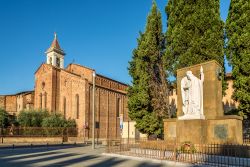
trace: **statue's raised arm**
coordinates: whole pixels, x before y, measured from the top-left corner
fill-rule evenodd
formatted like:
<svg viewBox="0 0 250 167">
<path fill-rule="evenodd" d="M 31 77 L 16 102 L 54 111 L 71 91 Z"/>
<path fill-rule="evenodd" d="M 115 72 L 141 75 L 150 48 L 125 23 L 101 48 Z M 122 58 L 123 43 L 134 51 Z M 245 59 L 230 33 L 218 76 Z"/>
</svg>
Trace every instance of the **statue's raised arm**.
<svg viewBox="0 0 250 167">
<path fill-rule="evenodd" d="M 204 82 L 204 78 L 203 67 L 201 65 L 200 72 L 200 79 L 202 83 Z"/>
</svg>

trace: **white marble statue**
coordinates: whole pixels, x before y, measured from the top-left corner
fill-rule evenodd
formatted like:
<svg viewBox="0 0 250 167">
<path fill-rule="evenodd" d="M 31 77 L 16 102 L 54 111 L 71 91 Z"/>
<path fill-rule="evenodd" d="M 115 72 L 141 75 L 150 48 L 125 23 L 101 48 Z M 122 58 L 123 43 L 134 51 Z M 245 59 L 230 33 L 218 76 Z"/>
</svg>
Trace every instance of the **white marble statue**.
<svg viewBox="0 0 250 167">
<path fill-rule="evenodd" d="M 182 110 L 184 114 L 184 115 L 177 118 L 180 120 L 200 119 L 205 119 L 203 112 L 203 86 L 204 78 L 203 69 L 201 65 L 200 72 L 200 79 L 199 79 L 192 74 L 192 71 L 188 71 L 187 70 L 186 75 L 181 81 L 181 89 L 182 101 L 183 105 Z"/>
</svg>

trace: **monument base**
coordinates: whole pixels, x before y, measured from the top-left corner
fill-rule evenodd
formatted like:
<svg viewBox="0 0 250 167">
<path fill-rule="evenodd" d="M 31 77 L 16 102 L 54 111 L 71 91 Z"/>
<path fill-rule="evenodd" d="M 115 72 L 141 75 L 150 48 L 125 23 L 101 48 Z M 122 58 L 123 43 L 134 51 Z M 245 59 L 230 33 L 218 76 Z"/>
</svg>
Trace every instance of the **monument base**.
<svg viewBox="0 0 250 167">
<path fill-rule="evenodd" d="M 178 117 L 178 120 L 190 120 L 199 119 L 200 121 L 200 119 L 204 120 L 205 119 L 204 115 L 185 115 Z"/>
<path fill-rule="evenodd" d="M 238 116 L 232 116 L 227 116 L 219 117 L 214 119 L 202 120 L 203 119 L 186 120 L 168 119 L 164 120 L 164 139 L 170 142 L 182 143 L 185 142 L 190 142 L 194 144 L 229 144 L 227 143 L 236 144 L 243 144 L 242 129 L 242 117 Z"/>
</svg>

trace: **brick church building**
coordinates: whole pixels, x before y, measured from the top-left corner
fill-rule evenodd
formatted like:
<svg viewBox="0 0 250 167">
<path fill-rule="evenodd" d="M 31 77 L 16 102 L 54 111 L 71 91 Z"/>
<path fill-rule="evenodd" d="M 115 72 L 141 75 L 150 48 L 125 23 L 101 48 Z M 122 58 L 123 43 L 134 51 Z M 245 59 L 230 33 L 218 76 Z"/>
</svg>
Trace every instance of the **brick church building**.
<svg viewBox="0 0 250 167">
<path fill-rule="evenodd" d="M 49 49 L 46 51 L 47 61 L 39 67 L 35 73 L 34 108 L 46 109 L 52 112 L 61 114 L 67 119 L 75 119 L 79 129 L 83 129 L 79 134 L 87 138 L 91 137 L 92 127 L 93 83 L 95 88 L 94 93 L 95 106 L 96 134 L 97 138 L 116 138 L 120 137 L 120 122 L 128 122 L 128 117 L 127 100 L 126 93 L 127 85 L 104 76 L 96 74 L 95 70 L 78 64 L 70 64 L 64 69 L 64 60 L 65 52 L 61 49 L 55 33 L 55 37 Z"/>
<path fill-rule="evenodd" d="M 38 109 L 45 109 L 53 113 L 59 113 L 67 119 L 74 119 L 76 122 L 79 129 L 79 136 L 86 138 L 91 138 L 92 132 L 93 99 L 95 104 L 95 113 L 96 127 L 95 136 L 100 139 L 115 138 L 120 138 L 122 134 L 123 138 L 134 138 L 136 134 L 137 136 L 140 135 L 134 127 L 134 122 L 129 122 L 128 114 L 126 90 L 128 85 L 96 73 L 95 70 L 78 64 L 70 64 L 66 67 L 64 67 L 64 59 L 65 53 L 60 46 L 56 34 L 55 35 L 54 40 L 46 52 L 46 63 L 41 64 L 35 73 L 35 84 L 34 91 L 21 92 L 14 95 L 6 95 L 0 96 L 0 107 L 2 107 L 11 115 L 17 116 L 21 110 L 29 109 L 33 108 Z M 95 88 L 94 92 L 95 96 L 93 97 L 93 83 Z M 121 131 L 120 125 L 123 125 L 123 130 L 121 134 Z"/>
</svg>

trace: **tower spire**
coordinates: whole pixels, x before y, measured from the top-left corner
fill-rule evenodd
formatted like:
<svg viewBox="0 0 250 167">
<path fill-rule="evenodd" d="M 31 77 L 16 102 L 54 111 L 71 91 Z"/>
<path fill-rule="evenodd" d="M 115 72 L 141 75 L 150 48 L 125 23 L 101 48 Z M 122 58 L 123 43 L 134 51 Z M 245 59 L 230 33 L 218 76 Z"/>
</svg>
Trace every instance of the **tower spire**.
<svg viewBox="0 0 250 167">
<path fill-rule="evenodd" d="M 55 31 L 54 33 L 54 39 L 58 40 L 57 39 L 57 35 Z"/>
<path fill-rule="evenodd" d="M 54 35 L 54 39 L 49 49 L 47 49 L 46 53 L 48 53 L 52 51 L 58 52 L 59 53 L 63 55 L 65 55 L 64 51 L 62 50 L 60 46 L 57 38 L 57 34 L 55 32 Z"/>
<path fill-rule="evenodd" d="M 56 32 L 54 32 L 54 37 L 53 41 L 51 45 L 47 50 L 45 53 L 47 54 L 47 64 L 50 64 L 57 67 L 62 68 L 64 67 L 64 57 L 65 53 L 64 52 L 61 48 L 58 41 Z"/>
</svg>

